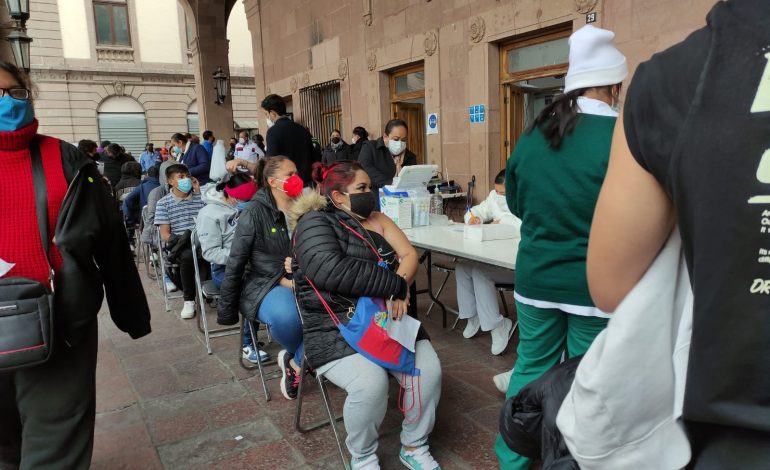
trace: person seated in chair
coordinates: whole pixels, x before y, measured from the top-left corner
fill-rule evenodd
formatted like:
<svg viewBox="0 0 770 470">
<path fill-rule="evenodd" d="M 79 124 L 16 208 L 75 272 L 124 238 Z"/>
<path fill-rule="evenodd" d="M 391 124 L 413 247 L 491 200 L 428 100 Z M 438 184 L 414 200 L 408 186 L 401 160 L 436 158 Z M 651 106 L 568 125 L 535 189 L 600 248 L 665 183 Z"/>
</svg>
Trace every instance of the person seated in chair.
<svg viewBox="0 0 770 470">
<path fill-rule="evenodd" d="M 388 321 L 401 321 L 409 306 L 409 288 L 418 270 L 418 255 L 404 234 L 387 216 L 375 211 L 377 196 L 373 191 L 371 179 L 358 162 L 342 161 L 327 167 L 319 163 L 313 166 L 313 179 L 320 187 L 300 198 L 292 212 L 292 220 L 296 222 L 294 263 L 297 301 L 300 308 L 308 365 L 347 393 L 343 414 L 347 435 L 346 444 L 353 458 L 351 469 L 380 469 L 377 454 L 379 429 L 388 408 L 388 376 L 393 375 L 403 388 L 404 419 L 400 439 L 402 445 L 399 455 L 402 464 L 413 470 L 434 470 L 441 469 L 430 453 L 428 441 L 435 422 L 436 409 L 441 393 L 441 363 L 424 330 L 420 328 L 416 337 L 414 361 L 420 375 L 415 376 L 385 368 L 357 352 L 347 341 L 335 322 L 348 324 L 360 297 L 368 297 L 392 300 Z"/>
<path fill-rule="evenodd" d="M 228 260 L 238 221 L 242 212 L 247 206 L 257 190 L 254 180 L 248 174 L 237 173 L 224 182 L 215 185 L 211 184 L 204 187 L 202 199 L 206 205 L 199 212 L 196 224 L 198 238 L 203 258 L 211 264 L 211 278 L 217 288 L 221 288 Z M 253 344 L 250 331 L 250 323 L 246 321 L 242 340 L 243 358 L 253 363 L 258 362 L 256 349 Z M 260 351 L 262 361 L 268 360 L 269 356 L 264 351 Z"/>
<path fill-rule="evenodd" d="M 470 338 L 476 335 L 480 329 L 484 331 L 491 331 L 492 340 L 491 351 L 493 355 L 500 355 L 506 348 L 513 331 L 513 321 L 502 316 L 499 308 L 495 284 L 502 283 L 513 284 L 515 274 L 506 270 L 461 260 L 456 267 L 457 299 L 460 319 L 467 319 L 467 325 L 463 332 L 464 338 Z M 494 180 L 494 188 L 483 202 L 471 208 L 465 215 L 465 223 L 471 225 L 488 223 L 495 224 L 503 224 L 515 226 L 518 232 L 522 221 L 511 213 L 505 200 L 505 170 L 501 170 Z M 517 243 L 516 239 L 511 243 Z"/>
<path fill-rule="evenodd" d="M 189 239 L 190 232 L 195 226 L 195 219 L 204 205 L 200 195 L 200 187 L 197 179 L 191 177 L 189 171 L 184 164 L 172 164 L 167 168 L 165 173 L 170 189 L 169 193 L 158 201 L 155 211 L 154 224 L 158 227 L 161 238 L 173 252 L 173 257 L 179 265 L 179 277 L 181 281 L 184 301 L 184 306 L 180 315 L 182 319 L 189 319 L 195 317 L 195 302 L 196 290 L 194 264 Z M 202 279 L 208 279 L 208 263 L 201 259 L 199 265 Z"/>
<path fill-rule="evenodd" d="M 301 323 L 294 296 L 291 263 L 292 250 L 291 233 L 286 222 L 286 214 L 294 203 L 294 199 L 302 193 L 303 183 L 297 173 L 297 166 L 286 156 L 271 156 L 259 160 L 256 164 L 256 179 L 259 189 L 256 194 L 239 217 L 220 293 L 217 322 L 228 326 L 239 322 L 239 311 L 250 323 L 256 320 L 268 326 L 273 337 L 284 349 L 278 354 L 278 363 L 282 370 L 281 391 L 287 400 L 296 399 L 299 382 L 301 359 L 303 355 L 303 337 Z"/>
</svg>

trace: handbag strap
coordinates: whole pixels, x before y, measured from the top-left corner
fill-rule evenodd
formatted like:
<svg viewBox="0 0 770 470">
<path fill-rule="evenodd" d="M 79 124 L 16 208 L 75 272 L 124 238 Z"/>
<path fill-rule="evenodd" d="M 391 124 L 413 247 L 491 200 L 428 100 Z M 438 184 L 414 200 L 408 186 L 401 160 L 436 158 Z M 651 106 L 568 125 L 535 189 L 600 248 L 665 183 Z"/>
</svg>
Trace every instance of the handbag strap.
<svg viewBox="0 0 770 470">
<path fill-rule="evenodd" d="M 365 242 L 367 244 L 378 259 L 378 262 L 384 261 L 383 260 L 379 253 L 372 243 L 366 238 L 354 229 L 348 225 L 344 222 L 340 220 L 341 225 L 343 226 L 351 232 L 358 238 Z"/>
<path fill-rule="evenodd" d="M 38 140 L 35 137 L 30 144 L 33 184 L 35 195 L 35 203 L 41 242 L 45 254 L 46 260 L 49 270 L 49 280 L 53 280 L 53 271 L 50 260 L 49 244 L 48 209 L 48 197 L 47 188 L 40 147 Z"/>
<path fill-rule="evenodd" d="M 322 296 L 316 287 L 309 278 L 305 275 L 305 279 L 310 285 L 323 305 L 325 309 L 331 318 L 335 326 L 339 327 L 340 323 L 341 323 L 339 319 Z"/>
</svg>

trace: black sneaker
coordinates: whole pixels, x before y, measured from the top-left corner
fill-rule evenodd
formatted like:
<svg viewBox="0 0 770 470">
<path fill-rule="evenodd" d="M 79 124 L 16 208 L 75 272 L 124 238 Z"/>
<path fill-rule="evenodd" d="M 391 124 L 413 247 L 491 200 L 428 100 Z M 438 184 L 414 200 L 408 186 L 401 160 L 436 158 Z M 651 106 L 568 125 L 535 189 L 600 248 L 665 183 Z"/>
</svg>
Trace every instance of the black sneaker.
<svg viewBox="0 0 770 470">
<path fill-rule="evenodd" d="M 282 374 L 282 378 L 280 386 L 282 393 L 287 400 L 293 400 L 297 398 L 300 379 L 300 375 L 296 373 L 290 363 L 292 355 L 285 350 L 280 350 L 277 360 L 278 364 L 281 368 Z"/>
</svg>

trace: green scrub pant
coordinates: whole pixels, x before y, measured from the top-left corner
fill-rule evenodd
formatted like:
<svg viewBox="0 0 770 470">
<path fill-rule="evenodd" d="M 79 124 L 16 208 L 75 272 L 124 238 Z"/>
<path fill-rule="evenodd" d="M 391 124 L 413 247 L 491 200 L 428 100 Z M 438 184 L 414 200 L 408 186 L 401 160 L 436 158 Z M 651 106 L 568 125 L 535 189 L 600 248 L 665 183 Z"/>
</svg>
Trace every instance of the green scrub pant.
<svg viewBox="0 0 770 470">
<path fill-rule="evenodd" d="M 518 356 L 506 395 L 506 399 L 516 395 L 524 386 L 540 377 L 559 362 L 564 351 L 569 358 L 581 355 L 586 352 L 596 336 L 606 327 L 608 319 L 570 314 L 558 309 L 539 308 L 523 304 L 517 301 L 516 305 L 520 336 L 517 352 Z M 509 449 L 499 434 L 494 447 L 502 470 L 529 469 L 531 461 Z"/>
</svg>

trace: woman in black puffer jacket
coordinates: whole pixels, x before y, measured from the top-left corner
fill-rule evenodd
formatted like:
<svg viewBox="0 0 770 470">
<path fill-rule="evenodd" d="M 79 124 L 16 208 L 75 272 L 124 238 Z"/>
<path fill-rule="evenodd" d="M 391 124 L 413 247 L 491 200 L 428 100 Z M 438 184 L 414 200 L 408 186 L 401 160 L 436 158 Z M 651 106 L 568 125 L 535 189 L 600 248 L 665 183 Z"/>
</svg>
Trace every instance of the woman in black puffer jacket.
<svg viewBox="0 0 770 470">
<path fill-rule="evenodd" d="M 353 458 L 351 468 L 377 468 L 378 428 L 386 414 L 389 371 L 358 354 L 348 345 L 321 302 L 319 294 L 345 324 L 359 297 L 392 299 L 392 315 L 390 321 L 399 320 L 406 312 L 409 301 L 408 288 L 418 269 L 417 253 L 401 230 L 383 214 L 373 211 L 376 201 L 368 175 L 357 162 L 342 161 L 325 168 L 321 163 L 313 166 L 313 178 L 319 185 L 319 193 L 310 193 L 299 199 L 292 209 L 292 223 L 297 219 L 294 237 L 294 270 L 295 290 L 303 322 L 305 353 L 310 366 L 348 393 L 343 413 L 347 435 L 346 444 Z M 426 335 L 422 332 L 417 337 L 415 361 L 421 375 L 410 378 L 404 374 L 391 372 L 404 389 L 404 422 L 402 427 L 400 459 L 410 468 L 439 469 L 428 449 L 428 438 L 435 421 L 435 411 L 440 396 L 441 370 L 440 362 Z M 378 265 L 378 257 L 387 264 L 387 269 Z"/>
<path fill-rule="evenodd" d="M 250 323 L 257 320 L 269 326 L 272 336 L 285 348 L 279 353 L 278 362 L 283 372 L 281 390 L 286 399 L 295 399 L 297 390 L 300 369 L 298 365 L 303 355 L 301 323 L 293 293 L 293 282 L 291 278 L 291 242 L 285 214 L 302 191 L 303 184 L 292 161 L 282 155 L 260 159 L 257 166 L 256 180 L 260 189 L 239 216 L 220 293 L 218 308 L 218 324 L 230 325 L 238 323 L 240 311 Z"/>
</svg>

